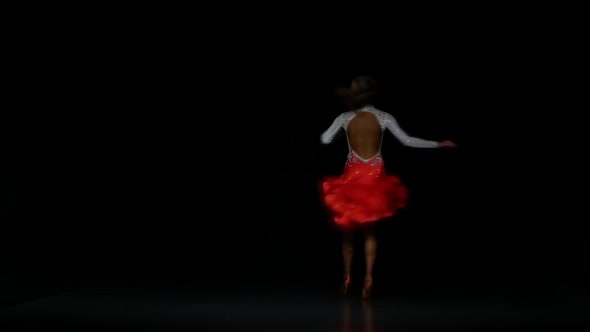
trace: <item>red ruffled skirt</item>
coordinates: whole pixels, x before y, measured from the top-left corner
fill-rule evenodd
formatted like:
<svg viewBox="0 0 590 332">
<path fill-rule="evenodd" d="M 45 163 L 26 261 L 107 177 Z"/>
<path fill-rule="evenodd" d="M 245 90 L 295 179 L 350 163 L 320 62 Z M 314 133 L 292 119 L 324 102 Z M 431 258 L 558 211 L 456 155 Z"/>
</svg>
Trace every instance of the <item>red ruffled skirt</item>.
<svg viewBox="0 0 590 332">
<path fill-rule="evenodd" d="M 346 164 L 342 175 L 326 177 L 320 182 L 321 199 L 331 216 L 333 224 L 338 228 L 344 230 L 359 228 L 392 216 L 407 205 L 408 195 L 407 188 L 398 177 L 391 175 L 386 175 L 381 155 L 366 161 L 362 160 L 352 153 Z"/>
</svg>

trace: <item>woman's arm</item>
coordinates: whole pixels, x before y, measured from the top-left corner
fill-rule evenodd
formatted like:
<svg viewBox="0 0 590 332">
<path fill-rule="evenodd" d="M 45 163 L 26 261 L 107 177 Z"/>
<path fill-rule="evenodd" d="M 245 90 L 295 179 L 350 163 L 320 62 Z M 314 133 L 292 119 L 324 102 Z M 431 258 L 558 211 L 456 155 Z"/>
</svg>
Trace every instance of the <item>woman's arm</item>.
<svg viewBox="0 0 590 332">
<path fill-rule="evenodd" d="M 386 112 L 385 121 L 385 125 L 388 130 L 404 145 L 409 147 L 420 148 L 436 148 L 441 146 L 438 141 L 427 140 L 410 136 L 401 128 L 394 117 Z"/>
<path fill-rule="evenodd" d="M 342 127 L 344 119 L 343 114 L 340 114 L 333 122 L 329 128 L 323 133 L 322 134 L 320 139 L 323 144 L 327 144 L 331 143 L 335 136 L 339 131 Z"/>
</svg>

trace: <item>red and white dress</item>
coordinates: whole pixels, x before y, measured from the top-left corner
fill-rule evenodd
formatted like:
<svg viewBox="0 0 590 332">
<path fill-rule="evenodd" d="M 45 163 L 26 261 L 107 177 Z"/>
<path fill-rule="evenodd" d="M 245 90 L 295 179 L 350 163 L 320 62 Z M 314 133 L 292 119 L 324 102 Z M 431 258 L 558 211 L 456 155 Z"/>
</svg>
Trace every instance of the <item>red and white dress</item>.
<svg viewBox="0 0 590 332">
<path fill-rule="evenodd" d="M 352 150 L 349 143 L 349 151 L 343 174 L 339 176 L 329 176 L 324 178 L 320 184 L 321 199 L 331 216 L 333 224 L 338 228 L 344 230 L 358 228 L 395 215 L 397 211 L 407 205 L 408 193 L 407 188 L 398 177 L 385 173 L 383 158 L 380 151 L 373 157 L 364 159 Z M 377 118 L 382 130 L 382 140 L 386 128 L 405 146 L 419 148 L 434 148 L 438 147 L 438 142 L 408 136 L 399 126 L 394 117 L 388 113 L 379 110 L 372 106 L 368 106 L 359 110 L 346 112 L 339 115 L 332 124 L 321 136 L 321 143 L 330 144 L 341 128 L 346 131 L 351 120 L 361 112 L 370 112 Z"/>
</svg>

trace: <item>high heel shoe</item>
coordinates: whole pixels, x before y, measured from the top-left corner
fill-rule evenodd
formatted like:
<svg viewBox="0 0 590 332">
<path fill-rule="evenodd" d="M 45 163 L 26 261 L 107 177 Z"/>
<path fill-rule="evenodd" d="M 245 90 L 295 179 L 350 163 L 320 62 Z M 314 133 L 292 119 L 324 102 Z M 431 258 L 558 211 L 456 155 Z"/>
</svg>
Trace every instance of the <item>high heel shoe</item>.
<svg viewBox="0 0 590 332">
<path fill-rule="evenodd" d="M 352 282 L 350 277 L 346 277 L 342 283 L 340 291 L 341 295 L 345 296 L 349 295 Z"/>
<path fill-rule="evenodd" d="M 366 300 L 370 299 L 371 298 L 373 285 L 372 278 L 365 278 L 361 296 L 361 299 Z"/>
</svg>

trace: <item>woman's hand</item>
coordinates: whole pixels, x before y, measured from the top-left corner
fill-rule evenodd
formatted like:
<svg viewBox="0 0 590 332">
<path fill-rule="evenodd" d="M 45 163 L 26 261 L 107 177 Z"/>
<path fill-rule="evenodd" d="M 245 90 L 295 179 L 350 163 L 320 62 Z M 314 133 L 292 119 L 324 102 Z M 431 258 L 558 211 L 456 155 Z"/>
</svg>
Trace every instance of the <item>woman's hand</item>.
<svg viewBox="0 0 590 332">
<path fill-rule="evenodd" d="M 455 148 L 458 146 L 452 141 L 448 140 L 444 140 L 440 142 L 438 142 L 438 146 L 439 148 L 446 147 Z"/>
</svg>

